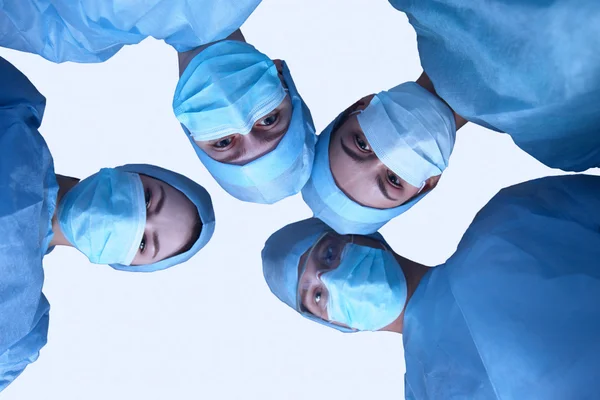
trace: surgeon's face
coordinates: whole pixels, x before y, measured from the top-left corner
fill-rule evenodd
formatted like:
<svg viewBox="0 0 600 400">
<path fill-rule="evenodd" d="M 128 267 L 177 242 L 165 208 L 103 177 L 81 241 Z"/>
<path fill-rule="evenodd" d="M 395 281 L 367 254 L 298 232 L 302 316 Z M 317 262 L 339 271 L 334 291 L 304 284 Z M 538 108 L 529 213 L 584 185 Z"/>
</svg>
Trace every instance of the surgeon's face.
<svg viewBox="0 0 600 400">
<path fill-rule="evenodd" d="M 157 262 L 178 254 L 185 248 L 189 246 L 190 242 L 196 240 L 198 215 L 196 206 L 181 192 L 163 181 L 144 175 L 140 174 L 144 190 L 147 210 L 144 234 L 137 253 L 131 265 L 143 265 Z"/>
<path fill-rule="evenodd" d="M 376 240 L 365 236 L 353 235 L 340 235 L 334 232 L 329 232 L 301 257 L 298 267 L 299 274 L 298 289 L 298 296 L 301 304 L 302 310 L 331 323 L 348 328 L 352 328 L 338 322 L 330 320 L 327 309 L 328 297 L 328 292 L 327 288 L 320 278 L 323 273 L 336 269 L 340 264 L 342 251 L 345 245 L 351 242 L 356 244 L 380 249 L 384 245 Z"/>
<path fill-rule="evenodd" d="M 330 137 L 329 152 L 330 168 L 337 186 L 350 198 L 361 205 L 378 209 L 385 209 L 397 207 L 407 202 L 420 193 L 419 188 L 409 184 L 383 164 L 373 151 L 358 121 L 357 115 L 352 112 L 366 109 L 374 95 L 370 95 L 360 100 L 344 112 L 345 116 Z M 439 176 L 428 179 L 422 191 L 430 191 L 437 183 Z"/>
<path fill-rule="evenodd" d="M 292 116 L 292 105 L 289 93 L 280 104 L 268 114 L 256 122 L 251 131 L 247 135 L 235 134 L 223 138 L 207 141 L 194 141 L 208 156 L 217 161 L 224 163 L 238 165 L 244 165 L 266 154 L 275 149 L 289 128 Z M 279 72 L 279 77 L 285 88 L 286 86 L 282 73 L 282 64 L 281 60 L 273 60 Z"/>
</svg>

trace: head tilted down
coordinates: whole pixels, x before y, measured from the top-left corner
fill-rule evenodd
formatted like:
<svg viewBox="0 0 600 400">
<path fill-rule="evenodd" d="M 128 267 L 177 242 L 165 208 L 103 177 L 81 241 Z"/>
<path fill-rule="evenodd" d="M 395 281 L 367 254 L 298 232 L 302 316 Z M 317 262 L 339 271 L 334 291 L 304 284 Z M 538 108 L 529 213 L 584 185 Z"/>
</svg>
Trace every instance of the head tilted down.
<svg viewBox="0 0 600 400">
<path fill-rule="evenodd" d="M 64 184 L 64 177 L 59 177 L 60 190 L 56 215 L 53 227 L 55 237 L 53 244 L 64 244 L 73 246 L 85 254 L 92 263 L 107 264 L 120 271 L 149 272 L 165 269 L 188 260 L 207 244 L 214 231 L 215 219 L 210 195 L 203 187 L 182 175 L 153 165 L 134 164 L 113 168 L 105 168 L 83 180 L 69 179 L 71 184 Z"/>
<path fill-rule="evenodd" d="M 446 168 L 455 142 L 456 128 L 453 111 L 437 97 L 414 82 L 407 82 L 387 91 L 365 97 L 343 112 L 319 135 L 311 177 L 302 191 L 303 198 L 315 215 L 341 234 L 369 234 L 375 232 L 390 220 L 408 210 L 436 186 L 442 173 Z"/>
<path fill-rule="evenodd" d="M 345 332 L 387 330 L 401 332 L 403 311 L 409 296 L 417 285 L 415 270 L 423 267 L 395 254 L 378 233 L 367 236 L 338 234 L 318 219 L 312 218 L 285 226 L 268 239 L 262 252 L 263 274 L 270 289 L 280 300 L 308 319 Z"/>
</svg>

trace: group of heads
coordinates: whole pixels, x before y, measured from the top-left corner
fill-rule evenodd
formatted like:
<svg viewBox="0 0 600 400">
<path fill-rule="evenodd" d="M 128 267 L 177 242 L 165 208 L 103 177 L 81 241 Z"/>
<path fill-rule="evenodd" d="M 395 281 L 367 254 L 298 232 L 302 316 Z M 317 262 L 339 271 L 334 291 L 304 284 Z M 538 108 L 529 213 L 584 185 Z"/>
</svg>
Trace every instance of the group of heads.
<svg viewBox="0 0 600 400">
<path fill-rule="evenodd" d="M 225 40 L 208 46 L 195 56 L 183 71 L 175 92 L 173 107 L 176 115 L 201 161 L 225 191 L 243 201 L 271 204 L 302 191 L 302 196 L 316 216 L 341 233 L 372 233 L 391 219 L 409 208 L 434 187 L 446 167 L 455 141 L 456 127 L 452 110 L 436 96 L 414 82 L 405 83 L 387 91 L 365 97 L 344 111 L 317 137 L 309 109 L 300 96 L 285 62 L 271 59 L 243 41 Z"/>
<path fill-rule="evenodd" d="M 286 62 L 271 59 L 243 41 L 224 40 L 203 47 L 183 69 L 173 98 L 173 110 L 201 162 L 225 191 L 242 201 L 270 204 L 300 192 L 316 217 L 340 234 L 372 234 L 391 219 L 409 209 L 436 185 L 447 164 L 455 141 L 456 127 L 453 112 L 442 100 L 414 82 L 404 83 L 390 90 L 364 97 L 338 115 L 318 137 L 308 108 L 299 95 Z M 118 269 L 152 271 L 165 268 L 188 259 L 208 242 L 214 229 L 214 214 L 208 193 L 200 186 L 180 175 L 151 166 L 126 166 L 98 174 L 81 182 L 65 198 L 65 205 L 90 181 L 95 185 L 106 185 L 106 196 L 123 198 L 101 201 L 112 202 L 113 218 L 103 217 L 109 237 L 97 238 L 103 247 L 84 251 L 93 262 L 107 263 Z M 178 218 L 165 218 L 173 228 L 162 228 L 164 240 L 150 227 L 163 211 L 161 199 L 167 199 Z M 71 236 L 65 236 L 72 244 L 84 236 L 85 220 L 71 217 Z M 100 201 L 102 191 L 88 189 L 85 201 Z M 63 220 L 78 213 L 68 213 L 63 205 L 59 214 Z M 121 244 L 119 250 L 108 251 L 112 242 Z M 103 251 L 112 256 L 99 257 L 88 254 Z M 124 246 L 126 236 L 139 246 Z M 138 176 L 133 184 L 128 174 Z M 97 208 L 107 214 L 108 209 Z"/>
</svg>

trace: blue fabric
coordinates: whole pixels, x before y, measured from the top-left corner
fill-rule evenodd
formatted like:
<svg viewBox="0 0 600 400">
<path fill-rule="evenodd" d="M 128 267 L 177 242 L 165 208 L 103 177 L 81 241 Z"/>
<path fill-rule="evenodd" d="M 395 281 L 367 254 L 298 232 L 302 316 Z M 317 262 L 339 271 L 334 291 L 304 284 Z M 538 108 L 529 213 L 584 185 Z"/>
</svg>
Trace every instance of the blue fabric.
<svg viewBox="0 0 600 400">
<path fill-rule="evenodd" d="M 540 179 L 504 189 L 480 211 L 463 237 L 455 254 L 443 265 L 429 271 L 410 300 L 405 311 L 403 339 L 406 362 L 406 399 L 594 399 L 600 390 L 598 375 L 600 367 L 600 223 L 600 176 L 575 175 Z"/>
<path fill-rule="evenodd" d="M 337 322 L 362 331 L 376 331 L 385 327 L 393 322 L 400 316 L 407 298 L 407 290 L 406 279 L 402 270 L 393 254 L 387 248 L 377 248 L 350 243 L 344 246 L 338 267 L 322 273 L 320 278 L 328 291 L 327 311 L 329 320 Z"/>
<path fill-rule="evenodd" d="M 49 305 L 42 293 L 43 277 L 42 259 L 52 238 L 52 222 L 58 189 L 51 155 L 43 138 L 38 132 L 45 106 L 45 99 L 18 69 L 0 57 L 0 172 L 0 235 L 2 239 L 0 252 L 0 391 L 12 382 L 24 369 L 27 365 L 37 359 L 40 349 L 46 344 Z"/>
<path fill-rule="evenodd" d="M 181 52 L 227 37 L 241 26 L 262 0 L 237 0 L 233 2 L 216 0 L 10 0 L 0 0 L 0 46 L 37 54 L 53 62 L 70 61 L 84 63 L 104 62 L 118 52 L 124 45 L 135 44 L 150 36 L 163 40 Z"/>
<path fill-rule="evenodd" d="M 304 317 L 310 320 L 346 333 L 355 331 L 325 321 L 307 312 L 303 312 L 297 299 L 300 261 L 302 255 L 312 248 L 321 236 L 333 230 L 317 218 L 310 218 L 289 224 L 272 234 L 266 242 L 261 254 L 263 266 L 263 276 L 272 293 L 281 301 L 299 313 Z M 388 245 L 379 233 L 373 233 L 370 237 Z"/>
<path fill-rule="evenodd" d="M 210 195 L 201 185 L 184 176 L 174 172 L 157 166 L 144 164 L 129 164 L 115 168 L 121 171 L 143 174 L 162 181 L 168 184 L 183 193 L 196 207 L 203 226 L 199 237 L 189 250 L 185 252 L 151 264 L 133 266 L 120 264 L 109 264 L 113 268 L 119 270 L 131 272 L 152 272 L 166 269 L 184 262 L 188 260 L 198 253 L 210 240 L 214 232 L 215 226 L 215 218 L 214 211 Z"/>
<path fill-rule="evenodd" d="M 61 230 L 67 240 L 76 248 L 88 257 L 89 261 L 96 264 L 120 263 L 130 265 L 138 251 L 143 237 L 146 224 L 146 205 L 143 185 L 139 175 L 110 168 L 103 168 L 98 172 L 79 182 L 64 195 L 58 206 L 57 215 Z"/>
<path fill-rule="evenodd" d="M 232 40 L 226 40 L 210 45 L 193 58 L 179 79 L 173 99 L 173 109 L 178 121 L 189 130 L 196 141 L 208 141 L 223 138 L 233 134 L 249 134 L 256 122 L 274 110 L 285 98 L 286 94 L 278 74 L 277 68 L 272 60 L 248 43 Z"/>
<path fill-rule="evenodd" d="M 315 159 L 310 178 L 302 190 L 302 196 L 305 202 L 311 209 L 315 217 L 320 219 L 340 234 L 370 234 L 375 232 L 392 219 L 403 213 L 409 209 L 424 197 L 426 193 L 422 193 L 406 203 L 397 207 L 388 209 L 377 209 L 361 205 L 348 197 L 336 184 L 330 169 L 329 156 L 329 145 L 333 129 L 341 118 L 341 113 L 318 137 L 315 152 Z"/>
<path fill-rule="evenodd" d="M 182 125 L 198 157 L 222 188 L 232 196 L 243 201 L 266 204 L 272 204 L 287 197 L 298 193 L 310 177 L 313 164 L 316 138 L 314 125 L 310 111 L 298 93 L 287 64 L 283 62 L 283 76 L 291 97 L 293 111 L 291 121 L 287 131 L 275 149 L 259 158 L 244 165 L 237 165 L 222 163 L 212 159 L 195 143 L 190 132 Z"/>
<path fill-rule="evenodd" d="M 390 0 L 391 4 L 408 15 L 409 21 L 416 31 L 421 64 L 433 83 L 438 94 L 459 114 L 468 120 L 495 130 L 508 133 L 519 147 L 546 165 L 567 170 L 579 171 L 600 166 L 600 53 L 600 2 L 596 0 L 525 0 L 519 1 L 505 0 L 477 1 L 453 0 Z"/>
</svg>

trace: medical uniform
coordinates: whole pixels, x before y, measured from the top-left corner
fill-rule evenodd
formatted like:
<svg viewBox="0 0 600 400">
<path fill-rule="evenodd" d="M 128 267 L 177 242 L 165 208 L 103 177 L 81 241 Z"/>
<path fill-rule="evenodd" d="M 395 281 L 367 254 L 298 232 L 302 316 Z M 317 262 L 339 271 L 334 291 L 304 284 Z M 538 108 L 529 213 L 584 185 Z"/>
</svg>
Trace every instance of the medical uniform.
<svg viewBox="0 0 600 400">
<path fill-rule="evenodd" d="M 0 46 L 37 54 L 53 62 L 72 61 L 82 63 L 95 63 L 107 60 L 119 51 L 124 45 L 137 44 L 149 36 L 163 40 L 180 52 L 187 51 L 204 44 L 223 39 L 239 28 L 259 4 L 261 0 L 242 0 L 230 1 L 208 0 L 6 0 L 0 0 Z"/>
<path fill-rule="evenodd" d="M 462 239 L 455 254 L 444 264 L 433 269 L 426 274 L 405 309 L 403 338 L 406 363 L 405 390 L 407 399 L 579 399 L 596 399 L 600 390 L 600 204 L 600 177 L 579 175 L 545 178 L 517 185 L 503 190 L 480 211 Z"/>
<path fill-rule="evenodd" d="M 565 170 L 580 171 L 600 165 L 600 3 L 596 0 L 566 0 L 560 1 L 540 0 L 510 1 L 506 0 L 480 1 L 450 0 L 389 0 L 394 7 L 406 13 L 417 34 L 418 48 L 422 66 L 432 81 L 437 93 L 460 115 L 470 121 L 510 135 L 518 146 L 546 165 Z"/>
<path fill-rule="evenodd" d="M 52 237 L 52 222 L 58 190 L 51 154 L 43 138 L 38 132 L 45 106 L 45 99 L 24 75 L 4 59 L 0 58 L 0 229 L 2 240 L 0 247 L 0 391 L 12 382 L 29 364 L 37 359 L 40 349 L 46 344 L 49 316 L 49 304 L 42 292 L 44 276 L 42 261 Z"/>
</svg>

